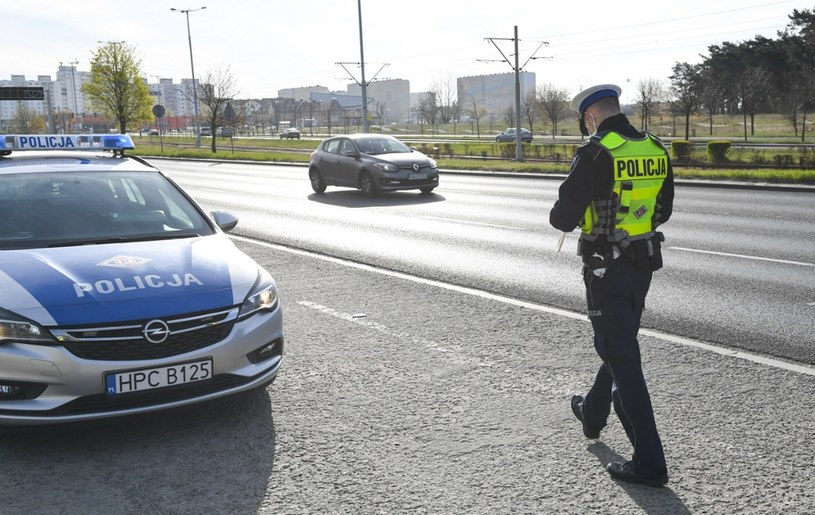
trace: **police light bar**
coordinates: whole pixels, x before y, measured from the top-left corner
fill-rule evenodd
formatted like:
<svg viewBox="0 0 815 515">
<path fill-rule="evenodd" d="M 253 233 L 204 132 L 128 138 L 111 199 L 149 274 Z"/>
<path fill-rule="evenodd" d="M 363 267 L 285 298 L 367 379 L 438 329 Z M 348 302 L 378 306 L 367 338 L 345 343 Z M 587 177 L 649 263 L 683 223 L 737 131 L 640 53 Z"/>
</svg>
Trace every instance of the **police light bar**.
<svg viewBox="0 0 815 515">
<path fill-rule="evenodd" d="M 31 135 L 0 135 L 0 151 L 58 150 L 64 151 L 71 150 L 103 150 L 118 151 L 131 150 L 135 148 L 131 137 L 126 134 L 108 134 L 94 135 L 90 134 L 68 135 L 61 134 L 57 135 L 49 135 L 33 134 Z"/>
</svg>

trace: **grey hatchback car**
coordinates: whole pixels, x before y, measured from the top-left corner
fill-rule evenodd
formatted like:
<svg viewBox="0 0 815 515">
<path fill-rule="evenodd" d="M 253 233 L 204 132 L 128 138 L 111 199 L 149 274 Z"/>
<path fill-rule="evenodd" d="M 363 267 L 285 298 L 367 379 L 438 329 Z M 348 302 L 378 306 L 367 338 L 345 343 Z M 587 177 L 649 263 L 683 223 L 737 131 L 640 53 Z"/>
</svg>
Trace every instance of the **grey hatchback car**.
<svg viewBox="0 0 815 515">
<path fill-rule="evenodd" d="M 359 189 L 368 197 L 380 192 L 417 189 L 426 195 L 439 185 L 439 170 L 436 162 L 424 154 L 413 149 L 392 136 L 373 134 L 350 134 L 324 139 L 310 157 L 309 176 L 312 188 L 318 194 L 323 193 L 328 185 L 350 187 Z"/>
<path fill-rule="evenodd" d="M 516 142 L 516 128 L 507 128 L 496 136 L 496 142 Z M 521 141 L 525 143 L 532 142 L 533 136 L 531 132 L 525 128 L 521 128 Z"/>
</svg>

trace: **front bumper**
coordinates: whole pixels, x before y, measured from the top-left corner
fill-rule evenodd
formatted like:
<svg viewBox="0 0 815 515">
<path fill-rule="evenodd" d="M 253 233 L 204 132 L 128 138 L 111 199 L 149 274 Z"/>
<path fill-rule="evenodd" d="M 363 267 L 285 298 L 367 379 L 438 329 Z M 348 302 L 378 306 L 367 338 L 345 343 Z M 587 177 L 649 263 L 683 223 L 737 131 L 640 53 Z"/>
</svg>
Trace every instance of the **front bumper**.
<svg viewBox="0 0 815 515">
<path fill-rule="evenodd" d="M 158 359 L 122 360 L 102 360 L 79 358 L 60 345 L 51 346 L 22 343 L 5 343 L 0 346 L 0 425 L 37 425 L 84 421 L 163 410 L 236 394 L 266 385 L 275 379 L 281 363 L 283 350 L 282 311 L 279 305 L 274 311 L 256 314 L 243 321 L 236 322 L 225 338 L 211 345 Z M 139 392 L 111 395 L 106 394 L 105 375 L 114 372 L 162 367 L 210 358 L 213 364 L 212 377 L 206 380 Z M 23 386 L 16 397 L 4 394 L 3 384 Z M 273 350 L 258 360 L 254 352 L 273 343 Z"/>
<path fill-rule="evenodd" d="M 439 177 L 438 173 L 428 175 L 427 179 L 409 179 L 406 174 L 401 173 L 399 174 L 386 174 L 379 177 L 377 183 L 379 191 L 389 191 L 408 190 L 435 187 L 439 185 Z"/>
</svg>

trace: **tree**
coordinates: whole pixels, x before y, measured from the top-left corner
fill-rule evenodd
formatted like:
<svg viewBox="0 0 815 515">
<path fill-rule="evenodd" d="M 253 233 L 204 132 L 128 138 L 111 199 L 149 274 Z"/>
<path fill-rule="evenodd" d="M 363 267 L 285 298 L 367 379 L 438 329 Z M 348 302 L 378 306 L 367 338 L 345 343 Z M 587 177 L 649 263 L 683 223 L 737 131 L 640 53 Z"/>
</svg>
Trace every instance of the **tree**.
<svg viewBox="0 0 815 515">
<path fill-rule="evenodd" d="M 815 11 L 805 10 L 800 11 L 796 9 L 789 17 L 791 21 L 786 32 L 779 35 L 786 51 L 785 71 L 789 71 L 787 85 L 785 89 L 787 105 L 792 108 L 787 111 L 791 113 L 790 118 L 797 134 L 797 111 L 801 111 L 803 120 L 802 122 L 801 141 L 804 142 L 806 137 L 806 113 L 811 104 L 811 100 L 815 92 L 815 78 L 812 71 L 815 66 Z"/>
<path fill-rule="evenodd" d="M 685 140 L 689 139 L 690 119 L 691 115 L 695 113 L 700 103 L 701 86 L 702 82 L 701 65 L 693 65 L 686 63 L 681 63 L 677 62 L 673 68 L 673 75 L 670 76 L 674 98 L 673 104 L 678 113 L 683 115 L 685 119 Z"/>
<path fill-rule="evenodd" d="M 204 107 L 204 115 L 211 128 L 211 149 L 213 153 L 217 152 L 216 140 L 217 128 L 227 125 L 227 106 L 237 93 L 234 79 L 228 67 L 207 72 L 200 86 L 199 101 Z"/>
<path fill-rule="evenodd" d="M 485 108 L 479 105 L 478 98 L 475 96 L 471 96 L 468 101 L 469 109 L 469 116 L 475 119 L 476 125 L 476 129 L 477 137 L 480 138 L 480 120 L 488 114 Z"/>
<path fill-rule="evenodd" d="M 435 92 L 429 90 L 422 98 L 419 105 L 419 109 L 420 125 L 422 122 L 430 124 L 435 133 L 436 123 L 439 113 L 439 105 Z M 422 125 L 421 129 L 423 134 L 424 129 Z"/>
<path fill-rule="evenodd" d="M 521 108 L 528 123 L 530 132 L 534 133 L 534 129 L 533 125 L 539 111 L 540 110 L 537 101 L 537 96 L 535 91 L 531 89 L 526 96 L 522 98 L 522 103 Z"/>
<path fill-rule="evenodd" d="M 456 117 L 459 110 L 456 93 L 456 89 L 453 80 L 448 77 L 446 80 L 437 80 L 432 86 L 431 91 L 437 103 L 437 112 L 439 121 L 444 124 L 452 122 Z"/>
<path fill-rule="evenodd" d="M 146 82 L 141 71 L 141 61 L 137 59 L 133 48 L 122 42 L 110 42 L 96 49 L 91 61 L 90 79 L 82 85 L 82 90 L 89 98 L 94 110 L 109 116 L 117 121 L 120 133 L 126 133 L 128 124 L 142 123 L 152 118 L 151 108 L 153 102 Z"/>
<path fill-rule="evenodd" d="M 552 138 L 554 139 L 558 130 L 559 121 L 565 118 L 569 111 L 569 93 L 564 89 L 558 89 L 552 84 L 544 84 L 538 88 L 537 93 L 539 106 L 550 121 L 552 128 Z"/>
<path fill-rule="evenodd" d="M 515 109 L 513 105 L 508 105 L 502 112 L 502 118 L 505 123 L 507 127 L 515 127 L 516 120 L 515 115 Z"/>
<path fill-rule="evenodd" d="M 709 135 L 713 137 L 713 115 L 719 112 L 721 107 L 721 95 L 722 87 L 715 73 L 707 63 L 702 63 L 701 68 L 701 84 L 700 101 L 708 115 L 709 121 Z"/>
<path fill-rule="evenodd" d="M 41 134 L 45 132 L 45 120 L 32 109 L 23 104 L 22 101 L 18 101 L 18 107 L 16 112 L 10 121 L 10 130 L 12 133 L 27 134 Z"/>
<path fill-rule="evenodd" d="M 637 86 L 637 97 L 635 101 L 635 109 L 640 112 L 641 118 L 641 129 L 647 131 L 650 120 L 659 103 L 664 96 L 664 89 L 661 83 L 657 79 L 653 79 L 641 80 Z"/>
</svg>

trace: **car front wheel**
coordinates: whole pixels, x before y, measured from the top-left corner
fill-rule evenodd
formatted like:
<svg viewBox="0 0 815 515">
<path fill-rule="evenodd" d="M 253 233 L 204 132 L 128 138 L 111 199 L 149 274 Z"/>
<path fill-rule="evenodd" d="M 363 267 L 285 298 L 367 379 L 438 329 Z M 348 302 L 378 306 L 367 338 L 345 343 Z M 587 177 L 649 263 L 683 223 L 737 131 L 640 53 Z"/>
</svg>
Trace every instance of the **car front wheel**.
<svg viewBox="0 0 815 515">
<path fill-rule="evenodd" d="M 360 177 L 360 188 L 364 196 L 370 197 L 374 196 L 377 192 L 376 186 L 373 178 L 369 172 L 363 172 Z"/>
<path fill-rule="evenodd" d="M 433 187 L 426 187 L 420 188 L 420 192 L 423 194 L 430 194 L 435 188 L 435 186 L 431 186 Z"/>
<path fill-rule="evenodd" d="M 326 185 L 317 169 L 311 169 L 309 172 L 309 176 L 312 189 L 318 194 L 324 193 L 326 189 Z"/>
</svg>

